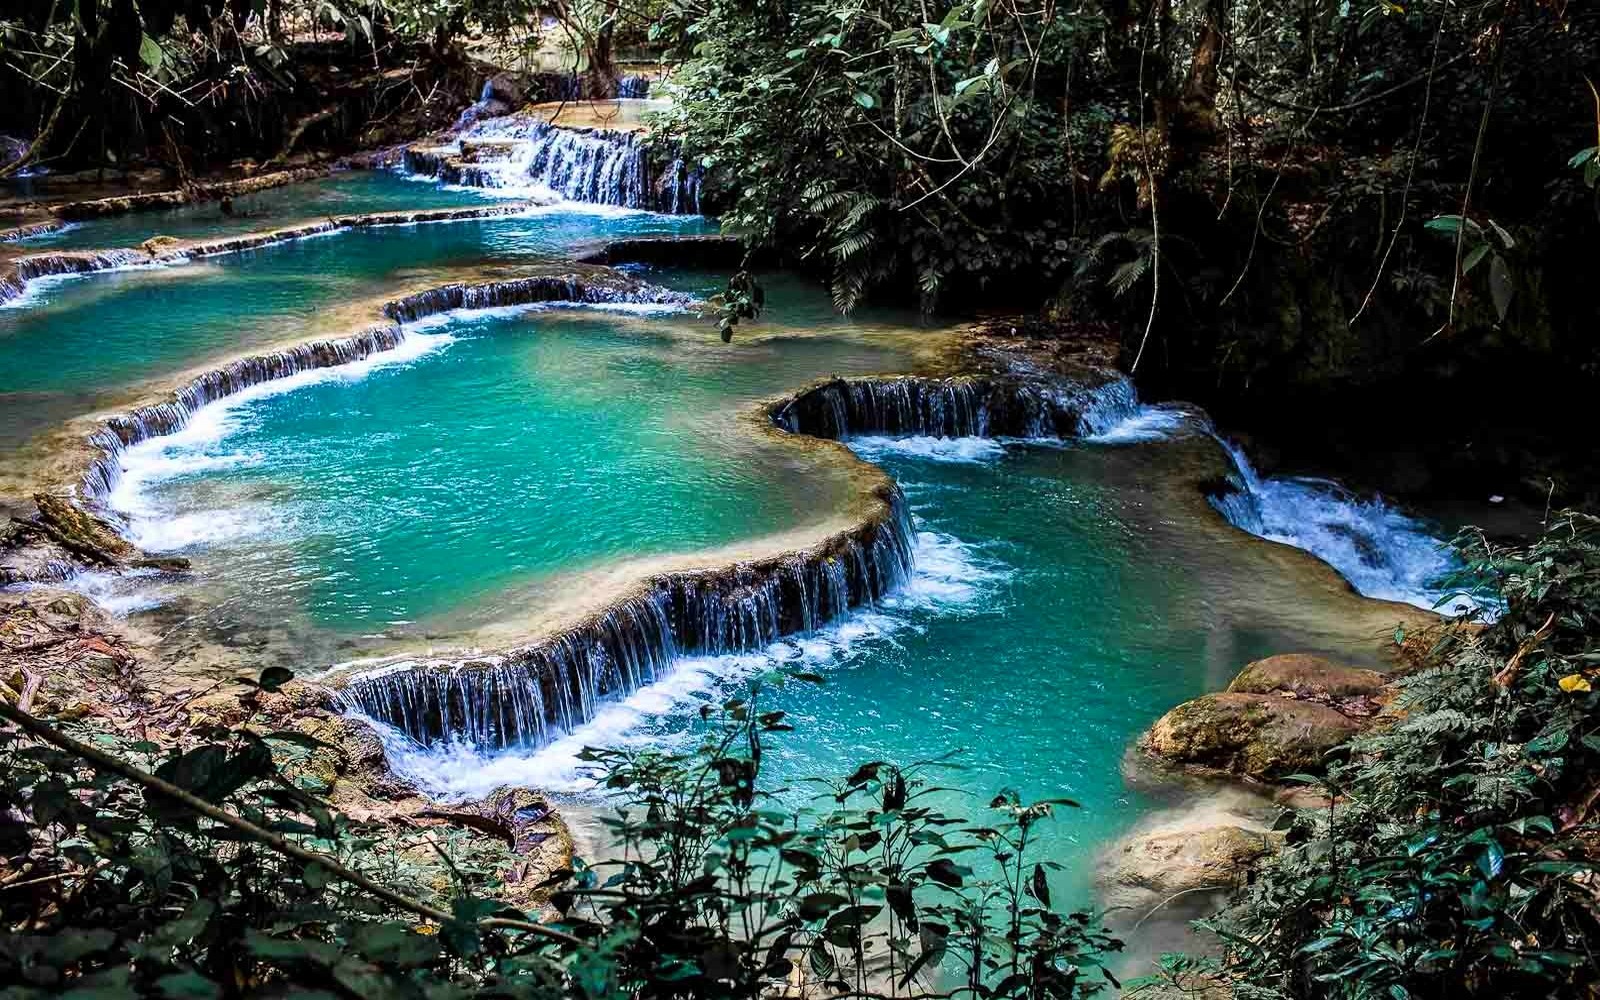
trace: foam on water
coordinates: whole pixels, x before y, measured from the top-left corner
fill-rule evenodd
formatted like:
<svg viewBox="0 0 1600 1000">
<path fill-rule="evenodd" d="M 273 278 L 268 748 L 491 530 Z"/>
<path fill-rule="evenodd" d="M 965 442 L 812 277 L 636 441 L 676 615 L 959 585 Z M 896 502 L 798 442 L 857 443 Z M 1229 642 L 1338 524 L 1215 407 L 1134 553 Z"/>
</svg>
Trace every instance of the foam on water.
<svg viewBox="0 0 1600 1000">
<path fill-rule="evenodd" d="M 175 512 L 156 502 L 150 488 L 155 484 L 201 473 L 261 462 L 260 453 L 239 453 L 224 447 L 229 436 L 248 424 L 251 403 L 323 382 L 360 380 L 379 368 L 410 363 L 449 345 L 456 338 L 448 332 L 424 333 L 418 324 L 407 327 L 407 334 L 396 348 L 344 365 L 307 370 L 285 378 L 263 382 L 197 409 L 181 430 L 134 444 L 121 453 L 122 474 L 107 499 L 110 508 L 125 517 L 129 539 L 147 552 L 175 552 L 269 530 L 282 519 L 259 505 L 229 506 L 223 509 Z"/>
<path fill-rule="evenodd" d="M 9 299 L 0 300 L 0 309 L 33 308 L 53 290 L 60 285 L 91 276 L 117 272 L 136 271 L 182 266 L 189 263 L 189 257 L 174 257 L 158 262 L 123 264 L 78 272 L 67 272 L 36 276 L 28 279 L 21 293 Z"/>
<path fill-rule="evenodd" d="M 1093 444 L 1112 445 L 1132 444 L 1163 440 L 1175 434 L 1192 415 L 1188 412 L 1179 408 L 1141 404 L 1130 413 L 1107 426 L 1086 436 L 1084 440 Z"/>
<path fill-rule="evenodd" d="M 1443 579 L 1460 566 L 1458 556 L 1430 526 L 1398 509 L 1379 497 L 1362 497 L 1327 479 L 1259 476 L 1241 447 L 1218 437 L 1234 463 L 1242 493 L 1212 500 L 1213 505 L 1234 525 L 1254 535 L 1304 549 L 1335 568 L 1363 596 L 1406 603 L 1427 609 L 1454 610 L 1457 603 L 1439 604 L 1451 593 Z"/>
<path fill-rule="evenodd" d="M 937 437 L 924 435 L 905 437 L 868 435 L 849 438 L 845 442 L 852 450 L 865 459 L 875 460 L 885 455 L 894 455 L 932 461 L 969 464 L 979 464 L 995 460 L 1004 454 L 1004 445 L 997 439 L 971 436 L 961 437 Z"/>
<path fill-rule="evenodd" d="M 390 766 L 428 795 L 447 800 L 477 798 L 505 784 L 577 793 L 594 791 L 595 785 L 579 755 L 586 746 L 683 746 L 694 737 L 683 722 L 696 716 L 700 706 L 719 703 L 740 681 L 784 666 L 822 673 L 842 668 L 906 630 L 919 628 L 914 614 L 956 614 L 983 601 L 1011 572 L 973 547 L 947 534 L 922 529 L 915 538 L 915 571 L 905 586 L 875 607 L 859 610 L 812 633 L 784 639 L 760 651 L 730 655 L 679 657 L 665 676 L 622 699 L 599 707 L 590 720 L 544 746 L 487 752 L 459 740 L 424 750 L 394 728 L 369 720 L 385 743 Z"/>
<path fill-rule="evenodd" d="M 165 597 L 150 584 L 160 575 L 157 570 L 146 569 L 121 572 L 87 571 L 76 573 L 56 585 L 89 597 L 102 609 L 113 616 L 120 617 L 157 607 L 165 602 Z"/>
</svg>

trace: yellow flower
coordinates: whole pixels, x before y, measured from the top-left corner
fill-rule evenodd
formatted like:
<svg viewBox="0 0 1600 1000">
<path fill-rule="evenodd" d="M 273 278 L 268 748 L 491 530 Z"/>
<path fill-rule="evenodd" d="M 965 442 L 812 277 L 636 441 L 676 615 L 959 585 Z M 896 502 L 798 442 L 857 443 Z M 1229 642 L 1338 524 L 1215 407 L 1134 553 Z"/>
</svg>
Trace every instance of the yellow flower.
<svg viewBox="0 0 1600 1000">
<path fill-rule="evenodd" d="M 1582 692 L 1588 692 L 1592 690 L 1589 680 L 1579 674 L 1570 674 L 1560 679 L 1558 683 L 1562 690 L 1569 693 Z"/>
</svg>

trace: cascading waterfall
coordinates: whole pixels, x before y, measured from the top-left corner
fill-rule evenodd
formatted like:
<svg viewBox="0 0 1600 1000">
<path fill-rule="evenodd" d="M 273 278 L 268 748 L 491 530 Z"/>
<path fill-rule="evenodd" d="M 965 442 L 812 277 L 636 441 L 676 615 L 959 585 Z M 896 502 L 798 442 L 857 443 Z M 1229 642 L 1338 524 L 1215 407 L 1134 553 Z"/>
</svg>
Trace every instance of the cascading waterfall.
<svg viewBox="0 0 1600 1000">
<path fill-rule="evenodd" d="M 1446 580 L 1461 564 L 1449 545 L 1425 524 L 1376 497 L 1362 498 L 1330 480 L 1298 477 L 1262 477 L 1239 446 L 1212 433 L 1231 460 L 1233 471 L 1227 482 L 1208 492 L 1209 501 L 1230 523 L 1251 534 L 1304 549 L 1335 568 L 1361 595 L 1397 601 L 1431 609 L 1452 592 Z"/>
<path fill-rule="evenodd" d="M 434 177 L 444 182 L 474 187 L 512 189 L 538 185 L 567 200 L 680 214 L 700 214 L 701 173 L 679 158 L 660 165 L 644 135 L 636 132 L 556 127 L 537 119 L 513 117 L 486 120 L 473 125 L 454 145 L 407 148 L 402 165 L 407 172 Z"/>
<path fill-rule="evenodd" d="M 691 296 L 619 276 L 604 281 L 572 275 L 540 275 L 476 284 L 450 284 L 388 302 L 381 310 L 393 323 L 376 325 L 348 337 L 304 344 L 282 351 L 242 359 L 198 376 L 175 391 L 171 398 L 107 420 L 89 439 L 94 453 L 79 485 L 82 497 L 103 504 L 121 477 L 121 453 L 136 443 L 182 430 L 199 408 L 255 385 L 315 369 L 345 365 L 397 347 L 406 335 L 402 324 L 452 310 L 564 301 L 591 304 L 615 302 L 684 305 L 694 301 Z"/>
<path fill-rule="evenodd" d="M 816 548 L 784 558 L 717 571 L 663 575 L 650 581 L 642 592 L 553 639 L 490 657 L 408 662 L 350 678 L 340 694 L 348 708 L 396 728 L 424 747 L 459 739 L 480 748 L 542 744 L 590 719 L 600 701 L 622 697 L 657 679 L 679 655 L 721 655 L 762 649 L 785 636 L 811 633 L 855 608 L 878 602 L 911 576 L 914 526 L 900 489 L 885 477 L 878 496 L 880 513 Z M 1065 391 L 1045 383 L 1016 379 L 906 377 L 828 380 L 772 406 L 768 414 L 776 425 L 791 432 L 836 439 L 864 433 L 1053 437 L 1079 434 L 1098 397 L 1099 387 Z"/>
<path fill-rule="evenodd" d="M 624 696 L 658 679 L 678 655 L 744 652 L 763 648 L 787 635 L 808 633 L 852 609 L 879 601 L 911 575 L 913 526 L 899 489 L 885 486 L 881 514 L 807 552 L 718 571 L 667 574 L 649 581 L 641 592 L 552 639 L 501 654 L 458 661 L 409 662 L 352 678 L 340 692 L 346 707 L 394 727 L 424 746 L 455 739 L 483 748 L 542 744 L 590 719 L 601 700 Z"/>
<path fill-rule="evenodd" d="M 1459 565 L 1449 546 L 1424 524 L 1377 498 L 1361 498 L 1327 480 L 1259 477 L 1241 449 L 1218 436 L 1204 416 L 1181 408 L 1142 404 L 1131 381 L 1116 377 L 1081 385 L 1063 385 L 1033 378 L 901 378 L 834 379 L 816 385 L 778 407 L 773 418 L 788 430 L 837 439 L 868 435 L 922 435 L 945 438 L 965 437 L 1078 438 L 1103 443 L 1125 443 L 1169 436 L 1187 421 L 1214 437 L 1233 462 L 1234 474 L 1207 493 L 1211 503 L 1229 522 L 1251 534 L 1304 549 L 1335 568 L 1363 595 L 1431 608 L 1447 592 L 1441 580 Z"/>
<path fill-rule="evenodd" d="M 151 259 L 149 255 L 139 250 L 124 248 L 92 251 L 69 251 L 37 254 L 18 258 L 8 263 L 0 273 L 0 302 L 17 298 L 24 294 L 28 282 L 38 278 L 68 274 L 82 274 L 150 263 Z"/>
<path fill-rule="evenodd" d="M 1079 436 L 1085 401 L 1093 399 L 1092 391 L 1065 392 L 1046 384 L 1003 378 L 934 378 L 909 376 L 889 378 L 838 378 L 819 383 L 777 407 L 772 418 L 788 431 L 839 440 L 858 435 L 913 435 L 939 437 L 1014 437 L 1055 438 Z"/>
</svg>

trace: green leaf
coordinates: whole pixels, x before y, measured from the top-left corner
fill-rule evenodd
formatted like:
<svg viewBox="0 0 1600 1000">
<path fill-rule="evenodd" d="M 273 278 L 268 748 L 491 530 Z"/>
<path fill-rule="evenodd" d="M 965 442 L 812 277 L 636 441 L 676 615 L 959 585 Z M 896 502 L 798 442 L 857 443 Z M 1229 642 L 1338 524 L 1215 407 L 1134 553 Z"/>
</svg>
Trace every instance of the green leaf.
<svg viewBox="0 0 1600 1000">
<path fill-rule="evenodd" d="M 437 936 L 417 934 L 401 924 L 365 924 L 354 936 L 353 943 L 360 952 L 373 961 L 405 968 L 415 967 L 427 964 L 439 953 L 441 942 Z"/>
<path fill-rule="evenodd" d="M 809 922 L 821 919 L 836 909 L 849 903 L 848 898 L 836 893 L 822 892 L 807 896 L 801 900 L 798 906 L 798 914 L 801 920 Z"/>
<path fill-rule="evenodd" d="M 139 47 L 139 58 L 149 70 L 154 71 L 159 69 L 164 61 L 164 52 L 160 45 L 148 35 L 142 35 Z"/>
<path fill-rule="evenodd" d="M 1491 249 L 1488 244 L 1481 244 L 1467 254 L 1463 262 L 1463 274 L 1470 273 L 1477 264 L 1490 253 Z"/>
<path fill-rule="evenodd" d="M 871 110 L 876 106 L 876 100 L 871 94 L 864 91 L 856 91 L 853 96 L 853 100 L 864 109 Z"/>
</svg>

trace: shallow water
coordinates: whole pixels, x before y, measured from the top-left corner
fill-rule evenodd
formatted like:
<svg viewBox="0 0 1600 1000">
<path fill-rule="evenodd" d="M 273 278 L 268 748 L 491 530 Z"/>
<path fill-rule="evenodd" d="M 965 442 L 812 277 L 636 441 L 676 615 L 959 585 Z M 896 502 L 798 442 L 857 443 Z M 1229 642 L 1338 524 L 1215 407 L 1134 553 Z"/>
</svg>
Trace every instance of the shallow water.
<svg viewBox="0 0 1600 1000">
<path fill-rule="evenodd" d="M 908 330 L 905 317 L 845 321 L 831 315 L 824 291 L 776 276 L 767 321 L 725 348 L 703 318 L 568 310 L 506 312 L 429 321 L 395 355 L 265 388 L 206 410 L 181 436 L 134 449 L 114 500 L 145 547 L 194 559 L 193 580 L 87 578 L 79 584 L 170 634 L 179 656 L 188 642 L 221 643 L 239 663 L 313 668 L 407 644 L 455 644 L 493 625 L 503 636 L 534 628 L 542 608 L 594 583 L 596 568 L 742 543 L 835 516 L 846 499 L 848 463 L 757 440 L 746 423 L 752 402 L 825 374 L 911 370 L 935 336 Z M 1084 805 L 1053 828 L 1046 850 L 1068 865 L 1063 887 L 1085 900 L 1096 852 L 1151 804 L 1124 784 L 1119 768 L 1129 740 L 1173 704 L 1224 685 L 1245 662 L 1269 653 L 1312 649 L 1370 662 L 1398 611 L 1358 599 L 1337 574 L 1298 551 L 1248 538 L 1206 504 L 1197 483 L 1226 466 L 1208 430 L 1171 411 L 1142 411 L 1093 442 L 1058 446 L 963 439 L 857 440 L 852 446 L 901 481 L 919 520 L 914 579 L 890 600 L 760 653 L 691 659 L 552 745 L 487 755 L 455 745 L 423 753 L 394 740 L 395 763 L 436 795 L 469 796 L 512 780 L 579 792 L 586 786 L 573 755 L 586 742 L 683 741 L 701 704 L 778 662 L 805 663 L 828 680 L 771 694 L 799 728 L 768 756 L 778 781 L 845 772 L 867 759 L 921 760 L 961 749 L 963 769 L 939 777 L 969 816 L 1006 785 L 1033 797 L 1069 795 Z M 379 297 L 496 265 L 538 261 L 606 235 L 703 230 L 703 220 L 562 209 L 516 218 L 344 233 L 197 263 L 43 283 L 22 307 L 0 311 L 0 456 L 86 410 L 130 397 L 207 361 L 285 341 L 339 333 L 365 322 Z M 647 275 L 698 292 L 715 286 L 709 275 Z"/>
<path fill-rule="evenodd" d="M 228 236 L 346 215 L 431 208 L 452 208 L 496 203 L 492 192 L 448 188 L 411 181 L 399 174 L 385 171 L 353 171 L 299 184 L 273 188 L 233 198 L 233 213 L 225 214 L 217 200 L 170 209 L 129 213 L 71 223 L 68 228 L 17 242 L 23 250 L 76 249 L 136 246 L 156 235 L 192 239 Z"/>
<path fill-rule="evenodd" d="M 777 738 L 766 758 L 773 785 L 801 789 L 806 777 L 840 777 L 868 760 L 915 762 L 957 752 L 958 770 L 929 769 L 929 780 L 959 790 L 943 797 L 946 808 L 977 820 L 994 792 L 1013 787 L 1029 798 L 1068 796 L 1082 803 L 1049 827 L 1041 844 L 1047 855 L 1068 865 L 1062 888 L 1087 903 L 1097 854 L 1155 801 L 1125 786 L 1120 767 L 1126 747 L 1158 716 L 1181 701 L 1223 686 L 1249 660 L 1288 650 L 1314 650 L 1369 663 L 1378 653 L 1375 634 L 1396 619 L 1349 596 L 1333 577 L 1301 555 L 1250 541 L 1220 521 L 1191 487 L 1208 438 L 1124 447 L 1098 445 L 1042 446 L 959 440 L 936 450 L 917 442 L 857 441 L 857 452 L 886 466 L 904 486 L 920 521 L 916 577 L 896 598 L 808 636 L 777 644 L 765 653 L 685 659 L 674 674 L 613 707 L 569 737 L 541 750 L 484 754 L 460 746 L 423 752 L 392 741 L 402 768 L 442 795 L 478 795 L 511 781 L 582 792 L 588 783 L 575 753 L 588 743 L 682 743 L 688 739 L 699 706 L 736 690 L 743 680 L 783 663 L 821 672 L 827 683 L 791 685 L 766 695 L 765 707 L 787 710 L 798 731 Z"/>
<path fill-rule="evenodd" d="M 271 385 L 203 413 L 184 433 L 137 446 L 124 457 L 125 473 L 111 504 L 129 516 L 132 538 L 148 551 L 189 556 L 197 563 L 194 585 L 160 589 L 150 599 L 237 605 L 225 615 L 235 628 L 276 630 L 278 656 L 326 662 L 384 650 L 386 640 L 450 635 L 529 614 L 528 604 L 553 603 L 560 576 L 619 561 L 726 546 L 824 519 L 849 499 L 842 478 L 749 436 L 747 410 L 755 401 L 826 373 L 903 368 L 908 358 L 887 333 L 877 343 L 797 336 L 726 349 L 699 317 L 638 319 L 625 313 L 556 308 L 490 311 L 430 321 L 414 331 L 400 359 L 382 357 L 359 369 L 315 372 L 294 392 Z"/>
<path fill-rule="evenodd" d="M 122 401 L 136 389 L 228 357 L 282 343 L 344 334 L 376 320 L 376 305 L 399 288 L 472 277 L 482 265 L 532 263 L 567 255 L 575 245 L 614 236 L 704 231 L 708 224 L 702 219 L 568 208 L 535 210 L 530 216 L 377 228 L 329 234 L 183 264 L 47 279 L 32 283 L 26 296 L 0 308 L 0 457 L 75 416 Z M 395 197 L 390 184 L 427 196 L 434 186 L 390 179 L 376 185 L 384 198 Z"/>
</svg>

